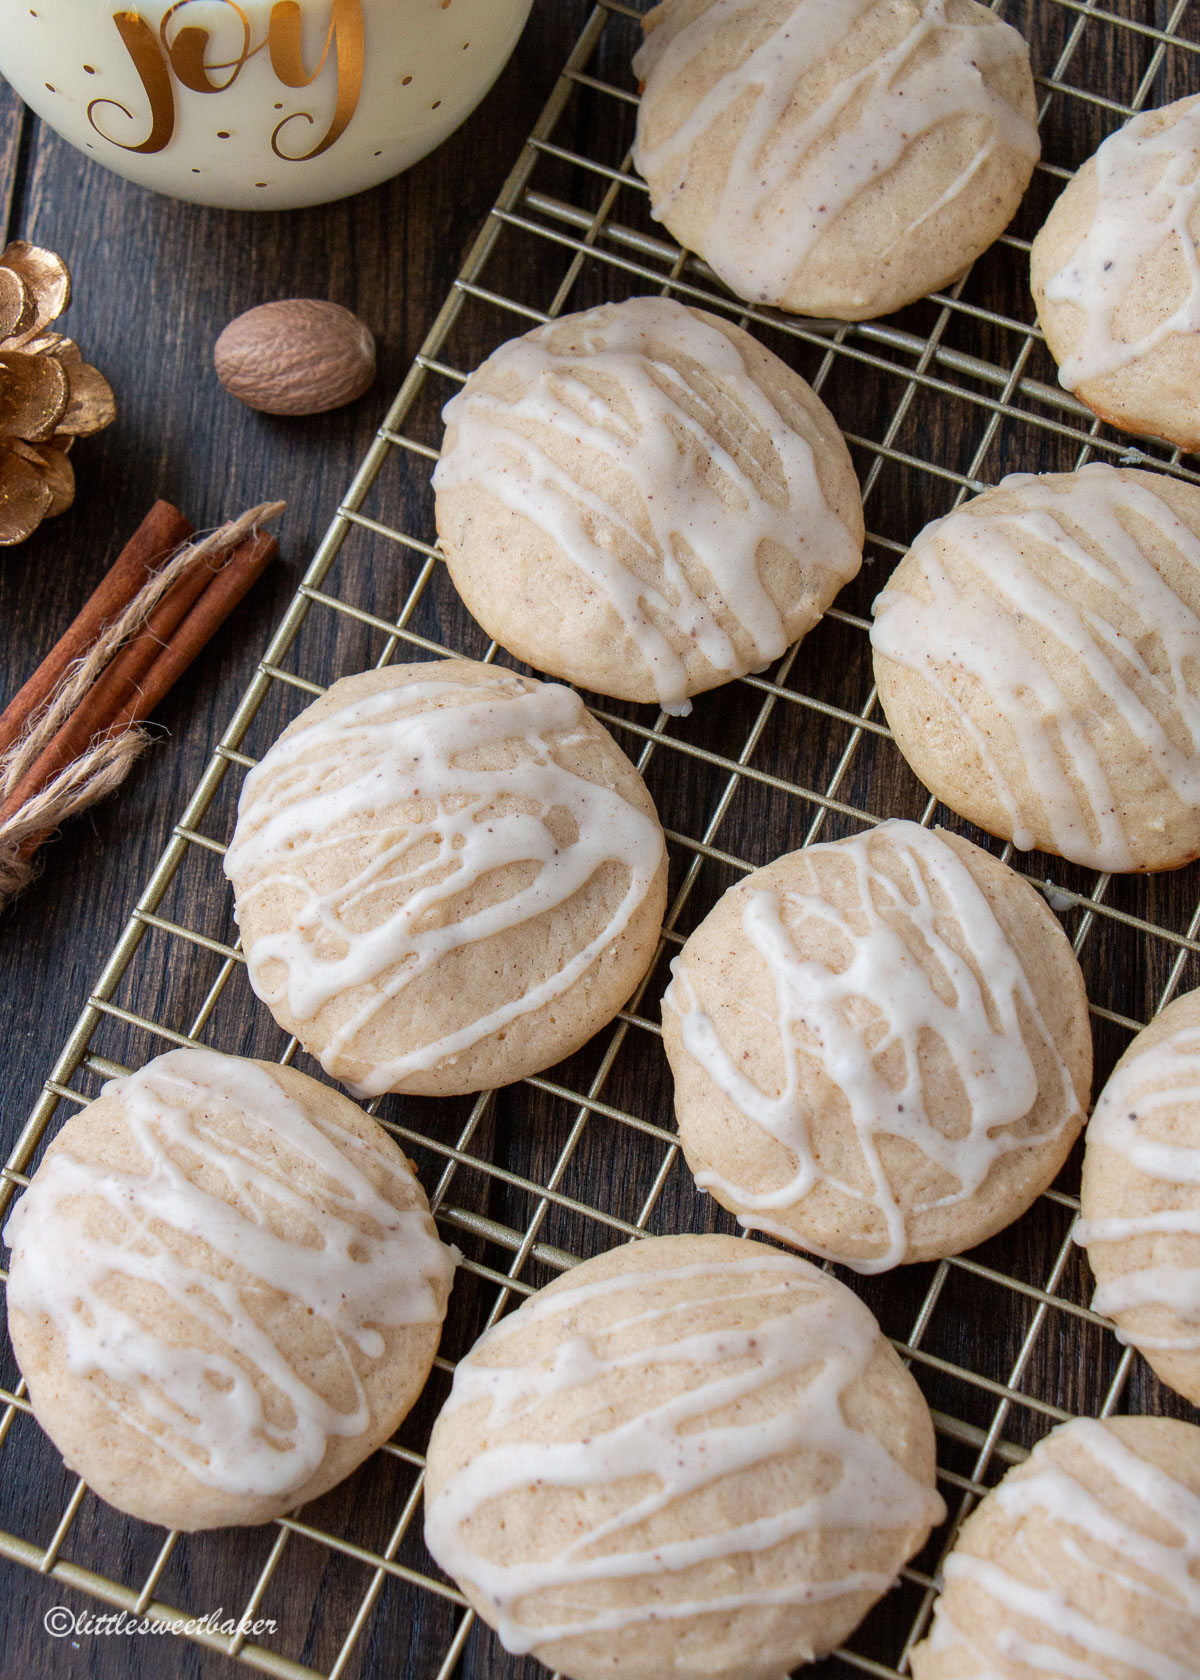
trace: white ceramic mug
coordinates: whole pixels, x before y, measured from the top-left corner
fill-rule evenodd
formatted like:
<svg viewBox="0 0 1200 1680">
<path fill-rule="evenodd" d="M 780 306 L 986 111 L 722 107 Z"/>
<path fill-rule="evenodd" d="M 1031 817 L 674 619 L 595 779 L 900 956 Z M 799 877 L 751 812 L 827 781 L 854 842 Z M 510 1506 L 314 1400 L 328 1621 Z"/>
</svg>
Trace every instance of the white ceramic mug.
<svg viewBox="0 0 1200 1680">
<path fill-rule="evenodd" d="M 431 151 L 473 110 L 512 53 L 532 0 L 128 0 L 0 0 L 0 70 L 28 105 L 69 141 L 123 176 L 172 196 L 231 208 L 285 208 L 322 202 L 360 191 L 401 171 Z"/>
</svg>

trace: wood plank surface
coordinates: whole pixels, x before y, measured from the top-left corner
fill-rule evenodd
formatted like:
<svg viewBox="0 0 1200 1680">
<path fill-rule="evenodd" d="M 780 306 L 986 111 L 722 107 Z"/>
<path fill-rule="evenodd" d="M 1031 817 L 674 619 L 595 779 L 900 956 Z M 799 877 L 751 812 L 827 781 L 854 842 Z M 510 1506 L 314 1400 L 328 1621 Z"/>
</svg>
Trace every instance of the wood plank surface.
<svg viewBox="0 0 1200 1680">
<path fill-rule="evenodd" d="M 285 497 L 281 560 L 156 715 L 161 737 L 119 792 L 47 848 L 41 878 L 0 920 L 5 997 L 0 1106 L 6 1153 L 373 434 L 591 9 L 585 0 L 538 0 L 515 57 L 477 113 L 439 151 L 399 179 L 340 204 L 281 214 L 222 213 L 155 197 L 97 168 L 0 93 L 0 194 L 8 192 L 8 233 L 56 248 L 72 266 L 76 295 L 66 326 L 118 392 L 119 423 L 75 450 L 79 494 L 74 509 L 0 557 L 0 702 L 53 643 L 156 495 L 171 498 L 202 528 L 262 498 Z M 889 325 L 914 337 L 916 353 L 852 336 L 829 358 L 824 340 L 760 326 L 760 336 L 815 382 L 849 434 L 868 494 L 869 563 L 838 604 L 862 621 L 898 547 L 957 494 L 956 473 L 992 482 L 1008 471 L 1069 468 L 1078 459 L 1080 418 L 1053 406 L 1053 366 L 1038 344 L 1024 371 L 1052 393 L 1027 402 L 1061 429 L 986 408 L 998 390 L 969 368 L 1010 365 L 1015 339 L 999 319 L 1031 320 L 1022 247 L 988 252 L 953 303 L 918 303 Z M 919 1376 L 931 1401 L 966 1429 L 953 1469 L 971 1474 L 971 1429 L 988 1430 L 996 1407 L 943 1368 L 962 1365 L 1004 1383 L 1031 1337 L 1022 1383 L 1055 1406 L 1089 1409 L 1120 1366 L 1112 1335 L 1057 1313 L 1034 1341 L 1040 1306 L 997 1285 L 997 1275 L 1044 1283 L 1070 1222 L 1070 1209 L 1045 1203 L 944 1279 Z M 718 853 L 760 864 L 800 843 L 834 782 L 840 802 L 871 813 L 920 816 L 926 796 L 889 744 L 873 736 L 837 782 L 851 729 L 818 708 L 778 703 L 746 758 L 751 770 L 708 835 L 712 848 L 678 924 L 684 934 L 739 872 Z M 351 409 L 302 421 L 275 420 L 241 408 L 215 382 L 210 347 L 225 321 L 254 303 L 285 295 L 327 297 L 358 311 L 380 342 L 380 381 Z M 1112 9 L 1146 27 L 1141 33 L 1079 18 L 1078 7 L 1028 0 L 1002 8 L 1031 39 L 1042 85 L 1047 156 L 1074 168 L 1116 123 L 1105 107 L 1056 93 L 1059 74 L 1128 102 L 1145 80 L 1151 105 L 1200 87 L 1192 59 L 1158 50 L 1157 36 L 1177 10 L 1155 0 L 1119 0 Z M 346 1550 L 291 1532 L 262 1602 L 289 1658 L 327 1671 L 372 1577 L 353 1546 L 383 1552 L 413 1476 L 400 1461 L 381 1457 L 305 1516 Z M 632 110 L 579 86 L 532 183 L 547 202 L 521 206 L 542 231 L 506 230 L 485 278 L 506 295 L 545 310 L 573 271 L 570 245 L 587 227 L 554 218 L 553 201 L 595 209 L 608 183 L 574 164 L 571 153 L 619 166 L 631 132 Z M 90 1600 L 11 1562 L 5 1562 L 0 1667 L 5 1676 L 233 1676 L 244 1668 L 182 1639 L 49 1638 L 41 1623 L 48 1607 Z M 574 1255 L 611 1242 L 636 1218 L 663 1156 L 629 1129 L 591 1125 L 572 1147 L 540 1237 Z M 723 797 L 725 765 L 761 718 L 765 690 L 748 683 L 703 699 L 671 733 L 694 751 L 650 750 L 646 776 L 668 827 L 698 835 Z M 344 1675 L 434 1677 L 460 1611 L 395 1579 L 379 1593 Z M 161 1578 L 164 1599 L 235 1616 L 280 1533 L 273 1528 L 181 1541 Z M 517 1087 L 495 1099 L 473 1144 L 537 1187 L 548 1182 L 576 1113 L 548 1089 Z M 1100 918 L 1083 946 L 1092 999 L 1139 1020 L 1151 1014 L 1181 947 Z M 0 1529 L 47 1545 L 73 1482 L 29 1418 L 19 1415 L 0 1451 Z M 184 1031 L 220 967 L 219 958 L 153 933 L 120 1000 Z M 829 619 L 776 678 L 781 688 L 854 713 L 871 690 L 862 624 Z M 341 599 L 390 620 L 400 610 L 420 563 L 395 545 L 356 531 L 330 578 Z M 63 1556 L 135 1583 L 152 1567 L 162 1533 L 121 1518 L 87 1496 Z M 620 268 L 662 238 L 641 198 L 622 187 L 616 212 L 644 243 L 607 243 L 573 278 L 568 308 L 648 289 L 645 278 Z M 383 634 L 334 610 L 312 610 L 287 668 L 325 680 L 379 658 Z M 669 1129 L 671 1085 L 654 1044 L 618 1058 L 603 1101 Z M 1128 915 L 1185 931 L 1200 896 L 1200 870 L 1113 885 L 1109 901 Z M 390 458 L 363 511 L 431 540 L 427 485 L 407 455 Z M 166 909 L 183 926 L 234 936 L 218 864 L 201 859 L 179 873 Z M 418 603 L 411 626 L 440 644 L 481 655 L 488 645 L 440 575 Z M 907 1337 L 935 1271 L 926 1266 L 856 1283 L 892 1335 Z M 243 1053 L 277 1055 L 281 1039 L 247 993 L 231 988 L 213 1018 L 212 1042 Z M 511 313 L 472 302 L 455 325 L 446 354 L 466 369 L 521 326 Z M 652 1230 L 731 1228 L 675 1164 L 656 1203 Z M 525 1230 L 536 1195 L 470 1177 L 455 1194 L 502 1229 Z M 449 1143 L 470 1105 L 393 1101 L 386 1115 Z M 463 1651 L 464 1680 L 545 1672 L 505 1658 L 487 1633 L 472 1632 Z M 464 1352 L 495 1295 L 461 1280 L 445 1351 Z M 628 89 L 632 25 L 612 26 L 588 71 Z M 1134 1363 L 1120 1408 L 1195 1416 Z M 276 684 L 246 745 L 260 753 L 304 698 Z M 432 378 L 405 425 L 409 435 L 436 446 L 439 407 L 454 386 Z M 136 1060 L 164 1047 L 113 1021 L 97 1037 L 103 1054 Z M 654 712 L 601 701 L 627 751 L 637 755 Z M 1039 173 L 1013 231 L 1027 241 L 1059 189 L 1059 178 Z M 419 1447 L 446 1386 L 439 1373 L 401 1438 Z M 591 1048 L 548 1079 L 582 1091 L 600 1056 Z M 1097 1020 L 1098 1073 L 1106 1073 L 1129 1033 Z M 1039 858 L 1021 865 L 1086 893 L 1095 879 Z M 500 1245 L 455 1233 L 473 1259 L 501 1269 L 511 1261 Z M 879 1651 L 920 1591 L 877 1611 Z M 1060 1285 L 1074 1302 L 1088 1299 L 1087 1267 L 1071 1256 Z M 1014 1406 L 1004 1434 L 1021 1443 L 1038 1423 Z M 237 786 L 229 780 L 206 832 L 222 833 Z M 602 1200 L 613 1222 L 592 1225 L 572 1204 Z M 653 975 L 642 1014 L 655 1020 L 666 966 Z M 1178 989 L 1200 984 L 1198 958 L 1186 954 Z M 428 1185 L 444 1158 L 413 1147 Z M 672 847 L 676 890 L 696 853 Z M 830 810 L 822 839 L 859 826 Z M 799 801 L 775 785 L 781 777 L 819 792 Z M 522 1275 L 536 1285 L 553 1274 L 536 1256 Z M 836 1680 L 855 1672 L 835 1659 L 824 1672 Z M 1198 4 L 1179 27 L 1196 40 Z M 400 1560 L 424 1568 L 415 1540 Z M 17 1380 L 6 1349 L 1 1380 Z M 1077 1157 L 1061 1183 L 1075 1189 Z"/>
<path fill-rule="evenodd" d="M 6 232 L 56 249 L 72 268 L 75 295 L 65 326 L 112 382 L 121 410 L 115 425 L 74 450 L 78 492 L 74 507 L 16 548 L 0 551 L 0 695 L 12 693 L 66 626 L 156 496 L 173 499 L 201 529 L 264 498 L 285 497 L 289 510 L 279 525 L 281 559 L 156 714 L 158 740 L 117 795 L 77 822 L 45 852 L 42 877 L 0 920 L 5 1039 L 0 1064 L 0 1111 L 9 1147 L 292 592 L 547 94 L 588 11 L 586 0 L 538 0 L 512 62 L 472 118 L 433 155 L 387 184 L 343 202 L 292 212 L 238 214 L 175 202 L 125 182 L 72 149 L 0 86 L 0 204 L 11 202 Z M 221 390 L 212 368 L 212 342 L 229 319 L 256 303 L 287 295 L 329 298 L 358 312 L 378 338 L 379 377 L 372 391 L 349 410 L 287 422 L 250 412 Z M 187 1642 L 84 1638 L 78 1646 L 48 1638 L 40 1618 L 55 1603 L 88 1601 L 5 1561 L 0 1667 L 6 1676 L 232 1675 L 246 1670 Z M 316 1547 L 296 1547 L 300 1555 L 276 1619 L 298 1631 L 297 1650 L 318 1648 L 322 1616 L 359 1584 L 333 1580 Z M 39 1533 L 49 1462 L 34 1451 L 20 1475 L 12 1452 L 5 1457 L 0 1526 L 19 1535 Z M 335 624 L 313 625 L 312 637 L 336 639 Z M 98 1507 L 83 1518 L 88 1531 L 106 1520 Z M 51 1482 L 56 1501 L 64 1482 L 59 1469 Z M 258 1558 L 256 1537 L 243 1550 Z"/>
</svg>

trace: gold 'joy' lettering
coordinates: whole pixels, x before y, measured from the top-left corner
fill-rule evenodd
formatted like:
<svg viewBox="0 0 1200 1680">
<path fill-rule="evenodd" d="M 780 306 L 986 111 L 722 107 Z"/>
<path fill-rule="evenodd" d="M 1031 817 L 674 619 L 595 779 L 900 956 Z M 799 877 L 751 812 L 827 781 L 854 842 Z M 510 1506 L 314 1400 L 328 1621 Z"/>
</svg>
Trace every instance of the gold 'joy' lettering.
<svg viewBox="0 0 1200 1680">
<path fill-rule="evenodd" d="M 271 138 L 272 151 L 283 160 L 302 161 L 319 156 L 333 145 L 347 127 L 355 111 L 361 91 L 365 57 L 364 26 L 360 0 L 333 0 L 329 27 L 322 52 L 315 68 L 310 72 L 305 70 L 301 44 L 301 8 L 297 0 L 278 0 L 272 8 L 269 30 L 271 64 L 278 79 L 291 89 L 309 86 L 322 70 L 333 46 L 337 78 L 337 100 L 330 128 L 314 148 L 296 158 L 280 149 L 279 139 L 284 126 L 299 116 L 311 124 L 314 118 L 306 112 L 293 113 L 278 124 Z"/>
<path fill-rule="evenodd" d="M 171 36 L 168 29 L 173 17 L 197 0 L 176 0 L 164 14 L 157 34 L 137 11 L 119 10 L 112 18 L 134 66 L 149 105 L 150 133 L 138 144 L 125 143 L 104 132 L 96 117 L 104 106 L 112 106 L 132 123 L 134 114 L 116 99 L 95 99 L 86 109 L 92 128 L 111 144 L 138 154 L 163 151 L 173 136 L 175 125 L 174 81 L 194 93 L 222 93 L 234 84 L 246 62 L 267 46 L 276 79 L 289 88 L 307 88 L 319 77 L 332 53 L 336 79 L 336 104 L 328 129 L 314 147 L 297 156 L 280 149 L 280 134 L 287 124 L 298 119 L 314 125 L 315 118 L 307 111 L 292 112 L 275 126 L 270 139 L 273 152 L 283 161 L 307 161 L 327 151 L 346 130 L 356 110 L 361 92 L 365 58 L 365 35 L 361 0 L 332 0 L 328 30 L 318 61 L 311 71 L 305 68 L 302 47 L 302 11 L 298 0 L 277 0 L 271 11 L 266 39 L 251 47 L 251 23 L 238 0 L 216 0 L 231 7 L 242 25 L 242 46 L 236 57 L 209 63 L 210 31 L 199 25 L 184 24 Z M 225 73 L 223 80 L 214 80 L 214 73 Z"/>
<path fill-rule="evenodd" d="M 251 28 L 248 17 L 236 0 L 222 0 L 236 13 L 242 29 L 242 46 L 237 58 L 212 65 L 205 63 L 210 36 L 206 29 L 193 25 L 183 25 L 172 40 L 167 32 L 174 15 L 193 1 L 177 0 L 164 14 L 159 30 L 159 36 L 175 76 L 184 87 L 199 93 L 210 93 L 223 91 L 234 83 L 246 61 L 262 48 L 251 49 Z M 230 71 L 226 80 L 217 83 L 210 78 L 209 70 Z"/>
<path fill-rule="evenodd" d="M 102 107 L 112 105 L 132 122 L 134 118 L 128 108 L 116 100 L 94 99 L 87 107 L 88 118 L 94 130 L 103 138 L 124 149 L 137 153 L 157 153 L 167 145 L 174 131 L 175 107 L 170 72 L 155 34 L 136 11 L 119 11 L 114 14 L 114 23 L 137 71 L 150 106 L 151 130 L 147 138 L 138 144 L 122 142 L 104 133 L 97 120 L 97 113 Z"/>
</svg>

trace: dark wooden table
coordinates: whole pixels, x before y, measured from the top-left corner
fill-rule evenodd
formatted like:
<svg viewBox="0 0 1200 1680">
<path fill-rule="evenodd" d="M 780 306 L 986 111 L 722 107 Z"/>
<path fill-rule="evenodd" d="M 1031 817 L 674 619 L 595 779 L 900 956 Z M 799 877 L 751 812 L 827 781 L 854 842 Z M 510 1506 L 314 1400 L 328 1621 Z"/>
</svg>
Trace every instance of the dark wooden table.
<svg viewBox="0 0 1200 1680">
<path fill-rule="evenodd" d="M 256 661 L 545 98 L 588 10 L 586 0 L 536 0 L 531 19 L 510 65 L 472 118 L 433 155 L 390 183 L 340 203 L 285 213 L 231 213 L 172 201 L 120 180 L 63 142 L 0 83 L 0 187 L 7 238 L 28 239 L 62 253 L 72 271 L 75 297 L 64 324 L 115 387 L 121 414 L 112 428 L 76 448 L 77 500 L 20 547 L 0 551 L 0 694 L 11 694 L 65 627 L 155 498 L 168 497 L 202 529 L 264 498 L 286 498 L 289 510 L 279 527 L 283 557 L 156 715 L 161 740 L 142 760 L 118 795 L 78 822 L 46 853 L 43 876 L 0 921 L 0 959 L 5 987 L 0 1106 L 8 1149 Z M 372 391 L 348 410 L 313 419 L 279 421 L 250 412 L 223 392 L 212 369 L 212 345 L 226 321 L 256 303 L 285 296 L 329 298 L 361 314 L 379 341 L 379 377 Z M 64 1590 L 5 1563 L 1 1668 L 6 1675 L 109 1675 L 246 1672 L 181 1640 L 147 1654 L 135 1642 L 96 1637 L 73 1651 L 45 1636 L 40 1617 Z M 21 1505 L 39 1492 L 7 1483 L 17 1509 L 5 1526 L 22 1533 Z"/>
<path fill-rule="evenodd" d="M 118 180 L 68 147 L 0 87 L 0 176 L 8 234 L 53 247 L 71 264 L 76 296 L 65 325 L 114 385 L 122 412 L 114 427 L 77 447 L 78 498 L 73 509 L 0 558 L 0 697 L 14 689 L 60 633 L 154 498 L 165 495 L 203 527 L 265 498 L 286 498 L 281 562 L 156 714 L 161 736 L 121 790 L 46 850 L 43 876 L 0 920 L 7 1048 L 0 1065 L 0 1106 L 7 1152 L 292 592 L 591 8 L 585 0 L 539 0 L 513 61 L 473 118 L 434 155 L 397 180 L 344 203 L 284 214 L 225 213 L 167 201 Z M 923 522 L 952 504 L 961 475 L 1073 466 L 1089 424 L 1034 390 L 1026 406 L 1046 427 L 1006 411 L 987 439 L 981 430 L 1000 389 L 973 375 L 963 355 L 1010 367 L 1014 344 L 998 320 L 1031 320 L 1019 243 L 989 253 L 954 300 L 917 305 L 892 324 L 910 343 L 850 334 L 827 366 L 823 340 L 762 329 L 764 337 L 821 387 L 853 444 L 868 497 L 871 564 L 841 602 L 852 618 L 823 625 L 778 683 L 818 701 L 777 712 L 752 762 L 813 789 L 830 784 L 842 743 L 821 702 L 860 707 L 870 687 L 861 622 L 894 554 Z M 380 341 L 380 379 L 370 395 L 333 416 L 282 422 L 248 412 L 221 391 L 211 367 L 211 345 L 225 321 L 256 302 L 289 295 L 329 297 L 361 314 Z M 1063 78 L 1123 101 L 1163 102 L 1200 86 L 1191 56 L 1157 49 L 1174 9 L 1156 0 L 1113 0 L 1142 33 L 1091 22 L 1073 47 L 1079 7 L 1032 0 L 1003 9 L 1032 38 L 1047 105 L 1042 128 L 1051 161 L 1072 169 L 1119 120 L 1098 103 L 1054 91 Z M 49 1639 L 41 1618 L 52 1604 L 86 1605 L 80 1594 L 5 1562 L 1 1672 L 14 1676 L 234 1675 L 245 1670 L 184 1640 Z M 1068 1203 L 1043 1205 L 975 1256 L 986 1271 L 950 1270 L 928 1349 L 1004 1381 L 1032 1320 L 992 1312 L 991 1278 L 1017 1276 L 1039 1289 L 1071 1219 Z M 700 754 L 658 754 L 650 782 L 669 828 L 700 827 L 767 690 L 740 684 L 671 730 Z M 1185 940 L 1154 939 L 1099 916 L 1081 952 L 1091 997 L 1112 1015 L 1148 1019 L 1183 952 L 1176 990 L 1200 984 L 1200 961 Z M 346 1559 L 295 1538 L 270 1596 L 294 1659 L 328 1668 L 362 1587 Z M 1109 1334 L 1060 1314 L 1032 1349 L 1023 1381 L 1050 1403 L 1090 1410 L 1120 1364 Z M 413 1653 L 445 1647 L 451 1610 L 435 1599 L 396 1590 L 382 1599 L 345 1672 L 354 1676 L 427 1673 Z M 800 842 L 814 810 L 827 809 L 826 839 L 857 827 L 815 796 L 798 806 L 768 780 L 742 787 L 714 844 L 756 864 Z M 0 1528 L 46 1541 L 44 1503 L 58 1512 L 68 1479 L 23 1418 L 0 1456 Z M 885 740 L 874 736 L 838 793 L 854 809 L 919 817 L 925 797 Z M 1200 894 L 1196 869 L 1175 877 L 1112 884 L 1105 903 L 1183 935 Z M 541 1093 L 522 1090 L 500 1098 L 487 1124 L 496 1155 L 542 1183 Z M 397 1495 L 384 1470 L 322 1503 L 324 1526 L 378 1547 Z M 109 1561 L 123 1550 L 147 1568 L 160 1537 L 107 1511 L 89 1495 L 75 1525 Z M 610 103 L 582 98 L 556 142 L 618 166 L 625 138 Z M 305 626 L 309 667 L 355 668 L 379 653 L 331 614 Z M 890 1332 L 904 1340 L 932 1269 L 860 1285 Z M 214 1609 L 226 1587 L 202 1546 L 186 1546 L 172 1569 L 174 1599 Z M 617 1080 L 612 1100 L 669 1124 L 669 1085 L 654 1058 Z M 650 1228 L 728 1228 L 675 1171 Z M 516 247 L 502 272 L 546 308 L 556 281 L 546 249 Z M 399 477 L 381 492 L 388 521 L 430 531 L 423 485 Z M 1121 1393 L 1120 1408 L 1192 1414 L 1135 1364 Z M 457 366 L 472 367 L 503 333 L 482 315 L 465 315 L 453 345 Z M 585 269 L 570 306 L 648 288 L 634 274 Z M 679 926 L 685 932 L 738 870 L 714 856 Z M 1059 188 L 1056 175 L 1039 173 L 1014 231 L 1027 241 Z M 421 625 L 478 654 L 487 643 L 446 604 Z M 464 1674 L 517 1673 L 486 1636 L 472 1636 Z M 949 1375 L 917 1366 L 933 1405 L 974 1416 Z M 271 1531 L 220 1540 L 252 1582 Z M 1128 1030 L 1105 1014 L 1096 1018 L 1099 1075 L 1128 1042 Z M 1040 858 L 1017 862 L 1086 896 L 1095 879 Z M 1076 1256 L 1053 1287 L 1075 1303 L 1088 1300 L 1087 1270 Z M 494 1185 L 479 1206 L 519 1231 L 524 1218 Z M 565 1220 L 546 1229 L 572 1253 L 613 1235 L 579 1233 Z M 609 1182 L 622 1172 L 592 1140 L 578 1158 Z M 169 956 L 154 959 L 165 1015 L 179 977 Z M 1024 371 L 1050 390 L 1054 371 L 1037 345 Z M 475 1309 L 468 1294 L 451 1352 L 469 1345 Z M 258 1017 L 244 1042 L 223 1046 L 272 1054 Z M 560 159 L 564 194 L 594 192 Z M 1017 1442 L 1035 1428 L 1016 1408 L 1004 1430 Z M 398 590 L 388 583 L 367 604 L 394 614 Z M 1126 440 L 1098 433 L 1095 454 L 1111 460 Z M 652 723 L 650 708 L 609 707 L 615 718 Z M 676 888 L 695 853 L 673 845 Z M 622 201 L 621 213 L 655 235 L 642 207 Z M 436 443 L 436 404 L 419 421 Z M 1063 918 L 1073 934 L 1087 919 L 1079 907 Z M 656 1018 L 660 972 L 643 1013 Z M 939 461 L 951 476 L 922 474 L 925 461 Z M 171 912 L 186 920 L 190 885 Z M 958 1471 L 971 1476 L 967 1437 Z"/>
</svg>

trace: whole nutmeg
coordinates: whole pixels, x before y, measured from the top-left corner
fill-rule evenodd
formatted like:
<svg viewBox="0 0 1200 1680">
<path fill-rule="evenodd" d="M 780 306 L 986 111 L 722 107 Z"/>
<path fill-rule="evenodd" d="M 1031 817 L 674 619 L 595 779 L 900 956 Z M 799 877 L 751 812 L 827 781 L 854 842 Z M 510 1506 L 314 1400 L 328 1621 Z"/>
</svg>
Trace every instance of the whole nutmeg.
<svg viewBox="0 0 1200 1680">
<path fill-rule="evenodd" d="M 262 304 L 233 319 L 220 334 L 213 350 L 218 380 L 234 396 L 252 408 L 278 415 L 305 415 L 327 411 L 353 401 L 367 390 L 376 375 L 375 344 L 372 333 L 351 311 L 330 301 L 296 298 Z"/>
</svg>

